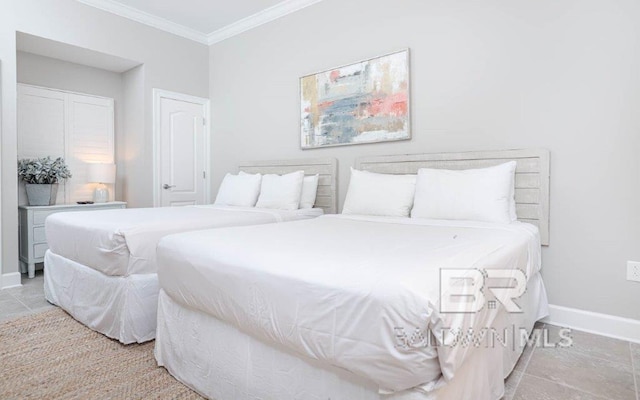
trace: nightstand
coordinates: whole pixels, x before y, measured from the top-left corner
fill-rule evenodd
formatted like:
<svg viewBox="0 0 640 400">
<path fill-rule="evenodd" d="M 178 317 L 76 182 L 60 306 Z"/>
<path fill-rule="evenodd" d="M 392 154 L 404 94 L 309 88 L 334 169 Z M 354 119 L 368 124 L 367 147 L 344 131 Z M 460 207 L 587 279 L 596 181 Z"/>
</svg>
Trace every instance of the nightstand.
<svg viewBox="0 0 640 400">
<path fill-rule="evenodd" d="M 49 215 L 60 212 L 83 211 L 113 209 L 122 209 L 126 208 L 126 202 L 117 202 L 112 202 L 80 205 L 82 204 L 70 204 L 47 206 L 19 206 L 19 255 L 21 266 L 21 273 L 28 272 L 29 279 L 35 277 L 35 264 L 43 262 L 45 253 L 48 248 L 45 232 L 45 220 Z"/>
</svg>

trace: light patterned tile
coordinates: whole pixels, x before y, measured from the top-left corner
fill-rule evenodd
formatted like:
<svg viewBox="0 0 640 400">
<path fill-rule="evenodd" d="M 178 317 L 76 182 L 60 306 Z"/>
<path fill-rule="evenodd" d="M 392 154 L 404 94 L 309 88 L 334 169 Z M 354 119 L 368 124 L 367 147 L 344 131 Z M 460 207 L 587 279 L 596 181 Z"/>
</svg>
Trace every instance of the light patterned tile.
<svg viewBox="0 0 640 400">
<path fill-rule="evenodd" d="M 600 358 L 605 360 L 627 364 L 631 365 L 631 353 L 629 349 L 629 342 L 619 340 L 575 330 L 571 330 L 571 335 L 573 339 L 571 350 L 580 352 L 589 356 Z M 561 328 L 553 325 L 547 325 L 546 327 L 549 331 L 549 342 L 556 343 L 559 339 L 559 332 Z"/>
<path fill-rule="evenodd" d="M 54 306 L 45 299 L 44 294 L 38 294 L 40 295 L 24 296 L 20 297 L 16 296 L 17 300 L 24 304 L 28 308 L 33 311 L 52 308 Z"/>
<path fill-rule="evenodd" d="M 607 360 L 590 355 L 582 351 L 571 348 L 562 349 L 550 348 L 536 348 L 525 373 L 595 395 L 611 399 L 624 400 L 636 400 L 634 378 L 631 364 Z"/>
<path fill-rule="evenodd" d="M 505 381 L 505 392 L 502 400 L 513 400 L 516 392 L 517 387 L 521 380 L 524 373 L 518 370 L 514 370 L 507 378 Z"/>
<path fill-rule="evenodd" d="M 25 283 L 26 278 L 22 278 L 23 285 L 19 287 L 11 288 L 3 290 L 9 294 L 15 296 L 26 296 L 42 294 L 44 293 L 44 281 L 40 280 L 33 282 L 29 282 Z"/>
<path fill-rule="evenodd" d="M 13 296 L 8 293 L 7 290 L 0 290 L 0 301 L 4 300 L 8 300 L 13 299 Z"/>
<path fill-rule="evenodd" d="M 513 399 L 516 400 L 604 400 L 608 398 L 602 397 L 583 392 L 560 384 L 530 375 L 524 374 Z"/>
<path fill-rule="evenodd" d="M 640 400 L 640 344 L 634 343 L 629 343 L 630 347 L 634 369 L 635 374 L 636 394 L 637 400 Z"/>
<path fill-rule="evenodd" d="M 514 371 L 517 371 L 524 372 L 530 360 L 534 350 L 534 346 L 529 346 L 527 345 L 519 359 L 514 368 Z"/>
<path fill-rule="evenodd" d="M 8 299 L 0 300 L 0 321 L 5 321 L 20 316 L 24 315 L 29 313 L 30 311 L 27 307 L 14 298 L 10 298 Z"/>
<path fill-rule="evenodd" d="M 0 324 L 11 320 L 30 315 L 34 312 L 26 309 L 23 311 L 14 313 L 6 314 L 0 314 Z"/>
<path fill-rule="evenodd" d="M 636 372 L 640 373 L 640 344 L 634 343 L 629 343 L 633 361 Z"/>
<path fill-rule="evenodd" d="M 0 313 L 3 314 L 13 313 L 23 311 L 26 307 L 20 302 L 14 298 L 10 298 L 10 299 L 1 300 L 0 303 Z"/>
<path fill-rule="evenodd" d="M 54 306 L 47 302 L 44 297 L 44 278 L 43 271 L 36 271 L 36 277 L 32 279 L 28 279 L 26 274 L 22 274 L 22 286 L 3 290 L 0 290 L 0 322 L 4 322 L 8 320 L 49 309 Z"/>
</svg>

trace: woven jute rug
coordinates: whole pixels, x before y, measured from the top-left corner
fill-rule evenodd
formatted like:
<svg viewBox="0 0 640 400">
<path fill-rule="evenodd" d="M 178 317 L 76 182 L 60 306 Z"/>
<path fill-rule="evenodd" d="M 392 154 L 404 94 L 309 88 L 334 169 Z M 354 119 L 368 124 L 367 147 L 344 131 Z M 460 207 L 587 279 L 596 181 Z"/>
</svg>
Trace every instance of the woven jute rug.
<svg viewBox="0 0 640 400">
<path fill-rule="evenodd" d="M 153 354 L 154 341 L 143 344 L 123 345 L 85 327 L 60 309 L 55 309 L 0 324 L 0 399 L 203 399 L 199 395 L 177 381 L 163 368 L 157 366 Z"/>
</svg>

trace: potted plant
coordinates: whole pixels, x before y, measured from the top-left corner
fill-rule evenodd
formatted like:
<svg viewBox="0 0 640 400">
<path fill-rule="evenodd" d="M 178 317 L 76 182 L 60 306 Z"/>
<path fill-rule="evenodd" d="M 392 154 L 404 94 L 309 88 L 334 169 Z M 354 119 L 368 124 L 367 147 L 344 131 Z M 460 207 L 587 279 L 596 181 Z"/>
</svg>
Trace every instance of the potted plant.
<svg viewBox="0 0 640 400">
<path fill-rule="evenodd" d="M 57 194 L 59 181 L 72 177 L 71 173 L 63 158 L 60 157 L 54 160 L 49 157 L 34 159 L 23 159 L 18 161 L 18 175 L 20 179 L 26 183 L 26 188 L 29 205 L 34 206 L 55 205 Z"/>
</svg>

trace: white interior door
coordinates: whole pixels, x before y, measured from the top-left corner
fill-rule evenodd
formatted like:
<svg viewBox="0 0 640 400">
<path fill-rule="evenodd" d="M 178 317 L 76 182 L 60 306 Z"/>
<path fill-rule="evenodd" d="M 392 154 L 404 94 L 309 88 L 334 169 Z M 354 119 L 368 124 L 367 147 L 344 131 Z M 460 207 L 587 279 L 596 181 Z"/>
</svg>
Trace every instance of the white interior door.
<svg viewBox="0 0 640 400">
<path fill-rule="evenodd" d="M 165 206 L 177 206 L 206 204 L 208 199 L 208 139 L 207 118 L 208 100 L 179 94 L 156 90 L 155 97 L 156 138 L 158 142 L 157 152 L 156 185 L 156 205 Z"/>
</svg>

